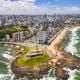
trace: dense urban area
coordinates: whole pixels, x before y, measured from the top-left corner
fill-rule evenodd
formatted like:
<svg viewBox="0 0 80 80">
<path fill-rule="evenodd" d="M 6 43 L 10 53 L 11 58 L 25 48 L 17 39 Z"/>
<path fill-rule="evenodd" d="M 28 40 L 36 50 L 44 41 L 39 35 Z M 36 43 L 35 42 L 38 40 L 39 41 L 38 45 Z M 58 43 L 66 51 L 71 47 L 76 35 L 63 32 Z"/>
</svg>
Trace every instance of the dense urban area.
<svg viewBox="0 0 80 80">
<path fill-rule="evenodd" d="M 44 14 L 46 15 L 8 15 L 10 16 L 6 15 L 0 16 L 0 35 L 1 33 L 0 38 L 0 40 L 3 41 L 13 41 L 11 42 L 19 41 L 23 42 L 24 41 L 33 37 L 33 36 L 37 34 L 38 38 L 38 43 L 45 43 L 51 38 L 61 29 L 67 27 L 71 27 L 73 25 L 79 25 L 80 23 L 80 15 L 59 15 L 53 14 L 55 15 L 50 15 Z"/>
<path fill-rule="evenodd" d="M 56 14 L 52 15 L 49 15 L 46 14 L 42 15 L 0 15 L 0 46 L 3 46 L 14 49 L 15 52 L 12 58 L 11 56 L 9 60 L 8 58 L 8 62 L 11 64 L 10 67 L 13 74 L 14 75 L 15 73 L 15 76 L 11 78 L 11 80 L 15 80 L 19 78 L 27 76 L 27 79 L 30 80 L 37 79 L 39 80 L 45 74 L 47 74 L 50 69 L 55 70 L 55 72 L 56 80 L 68 80 L 69 77 L 68 72 L 65 68 L 70 68 L 71 70 L 78 69 L 79 71 L 80 67 L 80 58 L 67 52 L 64 50 L 64 46 L 67 45 L 67 42 L 69 34 L 71 34 L 71 29 L 76 28 L 80 28 L 80 15 L 72 15 L 74 14 L 68 15 L 69 14 L 61 15 Z M 9 56 L 10 55 L 8 55 L 7 54 L 2 56 L 5 57 Z M 7 59 L 3 59 L 5 60 Z M 78 79 L 79 80 L 80 78 Z"/>
</svg>

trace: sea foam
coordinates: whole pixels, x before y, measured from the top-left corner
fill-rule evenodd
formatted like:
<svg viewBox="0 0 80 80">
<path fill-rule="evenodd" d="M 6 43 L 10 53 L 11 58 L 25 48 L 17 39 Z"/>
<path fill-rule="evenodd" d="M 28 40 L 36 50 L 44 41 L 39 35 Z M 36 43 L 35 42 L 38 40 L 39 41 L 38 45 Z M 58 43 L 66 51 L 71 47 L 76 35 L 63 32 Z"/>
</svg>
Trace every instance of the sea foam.
<svg viewBox="0 0 80 80">
<path fill-rule="evenodd" d="M 77 50 L 74 45 L 78 42 L 77 37 L 78 39 L 76 31 L 79 29 L 77 28 L 75 28 L 71 30 L 71 33 L 69 39 L 70 37 L 70 43 L 69 41 L 68 46 L 65 47 L 65 49 L 66 51 L 71 53 L 73 56 L 77 51 Z"/>
</svg>

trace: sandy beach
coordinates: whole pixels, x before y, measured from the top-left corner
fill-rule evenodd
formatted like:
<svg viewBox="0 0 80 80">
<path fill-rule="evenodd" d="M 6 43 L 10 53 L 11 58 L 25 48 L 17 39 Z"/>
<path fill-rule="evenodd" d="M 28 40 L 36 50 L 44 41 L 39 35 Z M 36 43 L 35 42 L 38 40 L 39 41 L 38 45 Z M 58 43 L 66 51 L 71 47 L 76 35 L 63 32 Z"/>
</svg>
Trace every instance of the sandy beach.
<svg viewBox="0 0 80 80">
<path fill-rule="evenodd" d="M 54 53 L 58 52 L 57 51 L 55 46 L 62 44 L 60 43 L 64 41 L 66 35 L 67 37 L 67 33 L 71 32 L 70 31 L 70 28 L 68 27 L 67 27 L 55 38 L 49 46 L 49 49 Z"/>
</svg>

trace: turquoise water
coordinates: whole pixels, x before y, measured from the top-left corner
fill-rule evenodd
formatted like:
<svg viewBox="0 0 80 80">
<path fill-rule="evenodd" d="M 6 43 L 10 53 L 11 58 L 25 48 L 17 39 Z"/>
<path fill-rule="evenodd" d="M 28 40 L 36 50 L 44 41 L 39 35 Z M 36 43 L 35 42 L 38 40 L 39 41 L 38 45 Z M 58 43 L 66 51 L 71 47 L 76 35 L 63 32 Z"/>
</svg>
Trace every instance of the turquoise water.
<svg viewBox="0 0 80 80">
<path fill-rule="evenodd" d="M 0 73 L 5 74 L 7 73 L 7 68 L 5 64 L 1 62 L 0 63 Z M 3 61 L 4 59 L 2 55 L 4 53 L 6 53 L 4 52 L 8 49 L 4 47 L 0 47 L 0 61 Z"/>
<path fill-rule="evenodd" d="M 67 50 L 67 51 L 72 53 L 72 54 L 77 56 L 80 57 L 80 29 L 73 29 L 71 34 L 70 35 L 69 41 L 71 42 L 68 43 Z"/>
<path fill-rule="evenodd" d="M 77 36 L 75 41 L 77 42 L 75 43 L 74 46 L 76 50 L 74 53 L 76 56 L 80 57 L 80 29 L 79 29 L 75 31 L 76 35 Z M 80 72 L 76 72 L 76 74 L 75 72 L 76 76 L 75 80 L 80 80 Z"/>
<path fill-rule="evenodd" d="M 77 43 L 73 45 L 75 46 L 77 51 L 76 52 L 77 55 L 80 56 L 80 29 L 79 29 L 76 31 L 77 37 L 76 41 L 77 39 Z"/>
<path fill-rule="evenodd" d="M 5 47 L 0 47 L 0 60 L 3 60 L 2 54 L 6 52 L 5 51 L 8 49 Z"/>
<path fill-rule="evenodd" d="M 69 37 L 69 41 L 67 46 L 66 47 L 66 51 L 70 52 L 72 54 L 78 56 L 76 57 L 80 57 L 80 28 L 76 28 L 74 29 L 73 29 Z M 80 71 L 79 70 L 75 70 L 73 74 L 72 72 L 72 74 L 74 78 L 70 80 L 80 80 Z"/>
<path fill-rule="evenodd" d="M 7 64 L 5 64 L 5 63 L 9 63 L 9 61 L 3 57 L 3 54 L 7 53 L 6 54 L 10 54 L 12 52 L 13 53 L 12 49 L 8 48 L 8 47 L 0 46 L 0 80 L 11 80 L 9 74 L 8 74 L 8 68 L 7 68 Z M 4 63 L 4 62 L 6 62 Z M 7 56 L 6 56 L 7 57 Z"/>
</svg>

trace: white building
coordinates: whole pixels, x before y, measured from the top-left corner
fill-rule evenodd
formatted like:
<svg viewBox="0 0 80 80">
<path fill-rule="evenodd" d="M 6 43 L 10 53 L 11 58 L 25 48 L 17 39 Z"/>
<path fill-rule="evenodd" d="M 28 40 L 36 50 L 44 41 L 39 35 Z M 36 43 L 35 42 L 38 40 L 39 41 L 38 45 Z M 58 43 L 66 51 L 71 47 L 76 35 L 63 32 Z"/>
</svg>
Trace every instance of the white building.
<svg viewBox="0 0 80 80">
<path fill-rule="evenodd" d="M 28 29 L 31 33 L 32 35 L 34 33 L 36 28 L 34 27 L 28 27 Z"/>
<path fill-rule="evenodd" d="M 54 35 L 55 31 L 56 30 L 52 27 L 48 27 L 48 32 L 52 35 Z"/>
<path fill-rule="evenodd" d="M 5 40 L 8 41 L 10 40 L 10 38 L 9 34 L 6 34 L 5 36 Z"/>
<path fill-rule="evenodd" d="M 47 42 L 47 32 L 45 31 L 39 31 L 37 34 L 37 43 L 43 44 Z"/>
</svg>

